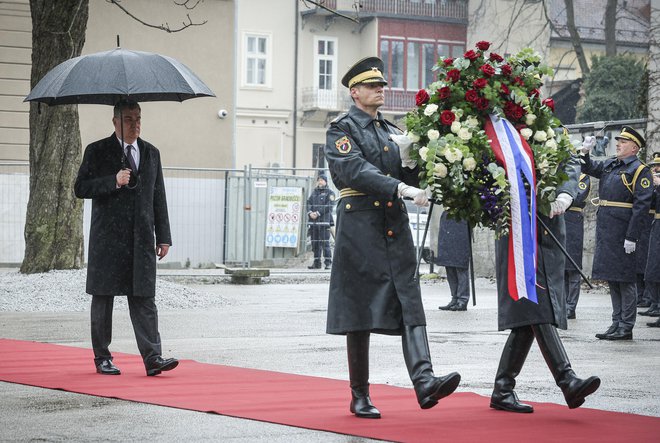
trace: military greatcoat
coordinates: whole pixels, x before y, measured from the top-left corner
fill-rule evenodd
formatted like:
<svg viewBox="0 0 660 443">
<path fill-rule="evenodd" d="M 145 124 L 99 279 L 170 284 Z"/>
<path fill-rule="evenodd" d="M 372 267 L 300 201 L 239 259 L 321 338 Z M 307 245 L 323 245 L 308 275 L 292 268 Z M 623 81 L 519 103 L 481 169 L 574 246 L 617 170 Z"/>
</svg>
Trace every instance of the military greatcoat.
<svg viewBox="0 0 660 443">
<path fill-rule="evenodd" d="M 648 258 L 645 273 L 645 281 L 657 283 L 660 283 L 660 202 L 660 186 L 655 186 L 653 208 L 655 210 L 655 214 L 649 238 L 649 243 Z"/>
<path fill-rule="evenodd" d="M 596 240 L 592 275 L 594 279 L 632 283 L 636 281 L 637 265 L 636 251 L 627 255 L 624 248 L 624 240 L 636 242 L 640 240 L 645 224 L 648 219 L 653 192 L 652 177 L 649 168 L 643 165 L 634 154 L 620 161 L 613 157 L 603 161 L 594 161 L 586 154 L 582 168 L 583 172 L 599 179 L 599 206 L 597 214 Z"/>
<path fill-rule="evenodd" d="M 341 192 L 336 211 L 335 252 L 331 275 L 327 319 L 327 333 L 344 334 L 348 332 L 365 330 L 399 336 L 403 326 L 426 325 L 419 284 L 415 277 L 416 259 L 408 215 L 403 201 L 397 197 L 397 185 L 402 182 L 418 187 L 417 170 L 402 168 L 399 148 L 390 136 L 401 132 L 393 125 L 383 119 L 379 112 L 375 119 L 353 105 L 349 111 L 332 122 L 327 132 L 325 152 L 333 182 Z"/>
<path fill-rule="evenodd" d="M 75 184 L 75 195 L 79 198 L 92 198 L 92 208 L 89 247 L 86 292 L 93 295 L 122 295 L 144 297 L 155 297 L 156 261 L 155 244 L 172 244 L 163 176 L 159 151 L 151 144 L 138 138 L 137 143 L 140 153 L 138 172 L 139 181 L 134 189 L 116 187 L 116 174 L 122 167 L 122 148 L 116 136 L 111 136 L 91 144 L 86 148 Z"/>
<path fill-rule="evenodd" d="M 518 301 L 511 299 L 508 288 L 508 269 L 509 237 L 505 236 L 496 241 L 495 249 L 496 255 L 496 273 L 498 297 L 498 329 L 502 330 L 537 324 L 552 324 L 561 329 L 567 329 L 566 303 L 564 289 L 564 279 L 565 257 L 563 253 L 547 231 L 538 222 L 537 270 L 536 274 L 537 284 L 536 288 L 538 304 L 521 297 Z M 557 193 L 567 193 L 574 198 L 577 194 L 580 165 L 577 157 L 572 157 L 564 169 L 569 178 L 557 189 Z M 556 216 L 551 219 L 545 216 L 539 215 L 541 219 L 559 241 L 564 245 L 566 230 L 563 216 Z"/>
<path fill-rule="evenodd" d="M 581 174 L 579 178 L 577 194 L 569 208 L 564 215 L 566 230 L 566 249 L 568 253 L 578 266 L 582 268 L 583 247 L 584 239 L 584 217 L 583 210 L 586 205 L 586 200 L 589 194 L 591 187 L 590 177 L 585 174 Z M 565 269 L 568 271 L 576 270 L 573 264 L 567 259 L 565 262 Z"/>
</svg>

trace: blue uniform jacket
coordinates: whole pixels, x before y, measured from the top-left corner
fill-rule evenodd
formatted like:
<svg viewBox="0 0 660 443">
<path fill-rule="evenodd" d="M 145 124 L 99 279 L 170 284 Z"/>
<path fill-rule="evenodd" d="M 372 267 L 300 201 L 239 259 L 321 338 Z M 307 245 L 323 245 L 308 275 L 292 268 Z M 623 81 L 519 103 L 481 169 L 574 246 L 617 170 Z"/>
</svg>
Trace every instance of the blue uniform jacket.
<svg viewBox="0 0 660 443">
<path fill-rule="evenodd" d="M 581 174 L 578 183 L 578 192 L 571 205 L 564 215 L 566 230 L 566 248 L 571 258 L 575 261 L 578 266 L 582 267 L 583 246 L 584 234 L 584 217 L 583 210 L 586 205 L 586 200 L 589 194 L 591 187 L 591 181 L 589 176 L 585 174 Z M 565 270 L 575 270 L 575 268 L 568 259 L 565 263 Z"/>
</svg>

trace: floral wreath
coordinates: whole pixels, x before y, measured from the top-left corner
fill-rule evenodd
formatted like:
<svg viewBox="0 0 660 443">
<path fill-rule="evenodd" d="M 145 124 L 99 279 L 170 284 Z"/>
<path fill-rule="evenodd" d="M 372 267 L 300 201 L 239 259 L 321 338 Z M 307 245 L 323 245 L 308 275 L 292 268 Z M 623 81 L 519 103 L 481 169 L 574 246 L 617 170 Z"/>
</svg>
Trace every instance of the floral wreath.
<svg viewBox="0 0 660 443">
<path fill-rule="evenodd" d="M 555 200 L 557 187 L 568 178 L 561 168 L 574 152 L 574 148 L 554 112 L 554 100 L 541 98 L 542 76 L 553 73 L 551 69 L 541 64 L 540 56 L 530 48 L 525 48 L 515 55 L 505 58 L 493 52 L 485 55 L 491 43 L 484 41 L 476 43 L 476 50 L 469 50 L 460 58 L 441 57 L 434 68 L 438 75 L 438 80 L 416 94 L 416 108 L 406 115 L 407 136 L 412 140 L 411 158 L 421 166 L 420 187 L 430 189 L 434 200 L 441 202 L 450 217 L 467 221 L 471 227 L 482 226 L 495 230 L 497 237 L 508 233 L 510 217 L 509 182 L 502 166 L 497 163 L 484 127 L 486 121 L 493 115 L 507 119 L 527 142 L 532 150 L 536 172 L 536 195 L 538 211 L 549 215 L 551 202 Z"/>
</svg>

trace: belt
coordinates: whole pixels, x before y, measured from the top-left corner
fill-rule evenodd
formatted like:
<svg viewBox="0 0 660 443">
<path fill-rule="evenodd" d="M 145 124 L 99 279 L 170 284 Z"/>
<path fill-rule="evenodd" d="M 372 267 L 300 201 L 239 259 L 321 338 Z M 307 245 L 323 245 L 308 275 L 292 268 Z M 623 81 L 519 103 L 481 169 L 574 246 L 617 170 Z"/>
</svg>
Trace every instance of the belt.
<svg viewBox="0 0 660 443">
<path fill-rule="evenodd" d="M 660 219 L 660 213 L 656 213 L 654 217 L 654 219 Z"/>
<path fill-rule="evenodd" d="M 599 206 L 614 207 L 627 208 L 632 209 L 633 205 L 632 203 L 603 200 L 601 198 L 598 203 Z"/>
<path fill-rule="evenodd" d="M 567 210 L 572 211 L 579 212 L 583 212 L 583 208 L 577 207 L 569 207 L 569 209 Z"/>
<path fill-rule="evenodd" d="M 365 196 L 367 195 L 363 193 L 349 188 L 346 188 L 339 190 L 340 199 L 341 198 L 353 196 Z"/>
</svg>

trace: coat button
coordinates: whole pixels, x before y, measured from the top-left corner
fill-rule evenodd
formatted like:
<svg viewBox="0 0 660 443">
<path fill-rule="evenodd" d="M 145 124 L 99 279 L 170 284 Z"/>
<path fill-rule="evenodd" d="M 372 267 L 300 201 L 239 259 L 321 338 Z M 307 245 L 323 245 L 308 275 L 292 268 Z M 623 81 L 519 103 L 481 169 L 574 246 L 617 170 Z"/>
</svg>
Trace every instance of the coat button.
<svg viewBox="0 0 660 443">
<path fill-rule="evenodd" d="M 380 122 L 376 121 L 375 123 L 376 127 L 380 127 Z"/>
<path fill-rule="evenodd" d="M 373 203 L 375 207 L 379 207 L 380 206 L 380 202 L 378 201 L 374 201 L 374 203 Z"/>
<path fill-rule="evenodd" d="M 387 236 L 392 237 L 394 234 L 395 233 L 391 230 L 388 230 L 387 232 Z"/>
<path fill-rule="evenodd" d="M 393 206 L 393 202 L 389 201 L 387 203 L 387 207 L 390 208 Z"/>
<path fill-rule="evenodd" d="M 384 152 L 388 152 L 389 151 L 389 147 L 388 146 L 384 146 L 384 149 L 383 147 Z"/>
<path fill-rule="evenodd" d="M 350 210 L 351 208 L 351 204 L 346 204 L 345 207 L 345 209 Z"/>
</svg>

